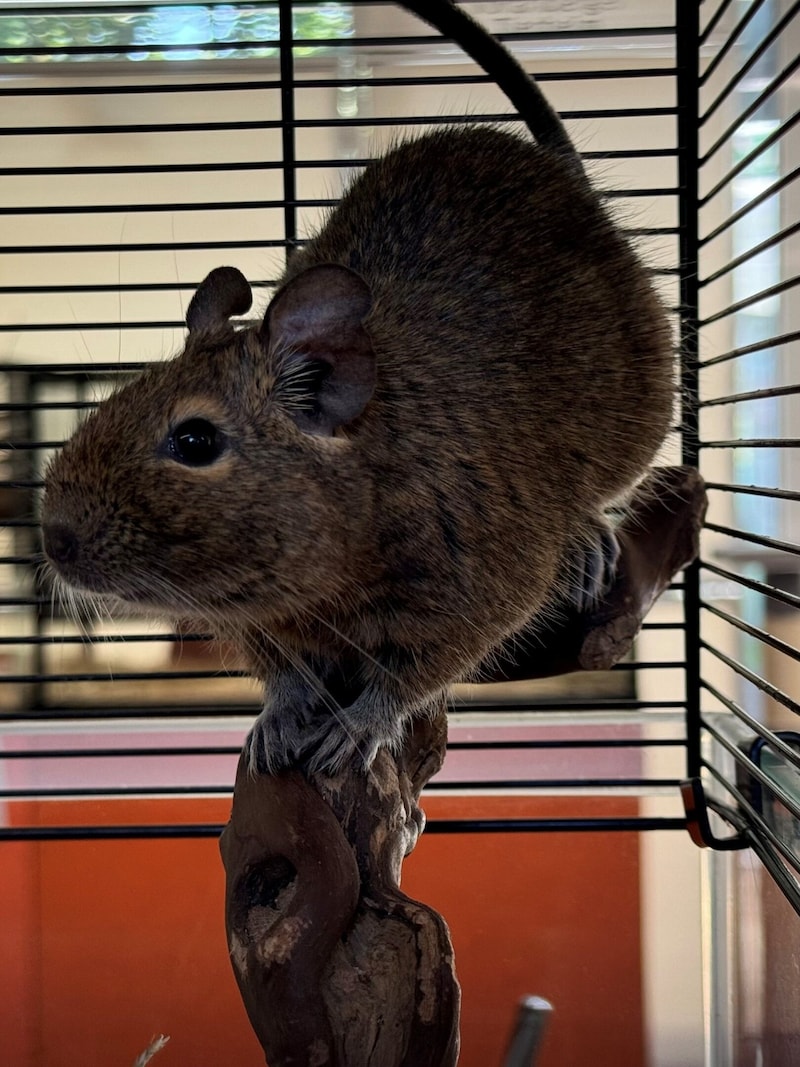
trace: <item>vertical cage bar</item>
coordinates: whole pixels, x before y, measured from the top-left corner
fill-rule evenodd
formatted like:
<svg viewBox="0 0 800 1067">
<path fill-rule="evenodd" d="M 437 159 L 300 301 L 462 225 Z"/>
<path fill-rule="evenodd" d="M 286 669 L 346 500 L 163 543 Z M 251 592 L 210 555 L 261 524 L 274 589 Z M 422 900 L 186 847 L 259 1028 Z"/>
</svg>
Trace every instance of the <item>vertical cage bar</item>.
<svg viewBox="0 0 800 1067">
<path fill-rule="evenodd" d="M 679 185 L 680 315 L 680 361 L 682 458 L 685 465 L 699 465 L 699 289 L 698 266 L 699 242 L 699 189 L 698 180 L 699 136 L 699 0 L 675 0 L 678 116 L 677 120 Z M 687 777 L 700 775 L 700 565 L 696 561 L 685 573 L 684 609 L 685 619 Z"/>
<path fill-rule="evenodd" d="M 297 240 L 295 94 L 293 39 L 293 0 L 279 0 L 279 25 L 281 120 L 284 206 L 284 229 L 286 242 L 285 257 L 287 263 Z"/>
</svg>

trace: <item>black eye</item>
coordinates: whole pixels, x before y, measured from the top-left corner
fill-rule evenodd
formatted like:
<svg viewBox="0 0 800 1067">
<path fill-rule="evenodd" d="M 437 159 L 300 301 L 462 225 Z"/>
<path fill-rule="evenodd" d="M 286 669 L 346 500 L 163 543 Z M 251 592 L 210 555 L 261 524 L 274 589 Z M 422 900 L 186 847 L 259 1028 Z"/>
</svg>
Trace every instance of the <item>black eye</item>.
<svg viewBox="0 0 800 1067">
<path fill-rule="evenodd" d="M 180 424 L 172 431 L 169 440 L 169 449 L 172 456 L 185 465 L 196 467 L 209 465 L 217 459 L 224 449 L 223 435 L 207 420 L 195 417 Z"/>
</svg>

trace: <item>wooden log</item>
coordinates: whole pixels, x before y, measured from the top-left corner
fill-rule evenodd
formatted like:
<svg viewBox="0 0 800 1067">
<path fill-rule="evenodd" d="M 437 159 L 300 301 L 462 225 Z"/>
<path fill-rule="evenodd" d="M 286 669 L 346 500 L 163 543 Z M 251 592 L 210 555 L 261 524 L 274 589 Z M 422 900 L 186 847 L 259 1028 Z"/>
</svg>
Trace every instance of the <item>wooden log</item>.
<svg viewBox="0 0 800 1067">
<path fill-rule="evenodd" d="M 446 742 L 446 712 L 443 705 L 435 719 L 417 720 L 399 757 L 380 751 L 368 775 L 355 766 L 333 777 L 315 776 L 308 781 L 296 770 L 272 776 L 250 774 L 245 759 L 239 763 L 231 820 L 219 842 L 227 874 L 226 923 L 233 969 L 252 1025 L 271 1067 L 449 1067 L 457 1062 L 459 990 L 454 971 L 452 949 L 446 924 L 434 910 L 405 896 L 399 889 L 402 860 L 413 848 L 425 822 L 417 801 L 424 785 L 442 764 Z"/>
<path fill-rule="evenodd" d="M 226 924 L 233 969 L 251 1022 L 270 1067 L 453 1067 L 457 1061 L 459 994 L 447 925 L 437 913 L 400 892 L 401 866 L 425 826 L 418 801 L 423 786 L 442 764 L 446 746 L 446 713 L 443 705 L 435 718 L 415 721 L 399 756 L 381 750 L 369 774 L 354 764 L 332 778 L 291 770 L 275 776 L 251 775 L 243 759 L 238 767 L 231 820 L 219 843 L 227 875 Z M 696 557 L 706 495 L 700 475 L 690 467 L 661 468 L 641 485 L 618 532 L 621 548 L 615 583 L 592 612 L 565 611 L 547 631 L 518 635 L 484 666 L 483 677 L 491 681 L 537 677 L 574 670 L 606 669 L 627 653 L 649 607 L 680 569 Z"/>
</svg>

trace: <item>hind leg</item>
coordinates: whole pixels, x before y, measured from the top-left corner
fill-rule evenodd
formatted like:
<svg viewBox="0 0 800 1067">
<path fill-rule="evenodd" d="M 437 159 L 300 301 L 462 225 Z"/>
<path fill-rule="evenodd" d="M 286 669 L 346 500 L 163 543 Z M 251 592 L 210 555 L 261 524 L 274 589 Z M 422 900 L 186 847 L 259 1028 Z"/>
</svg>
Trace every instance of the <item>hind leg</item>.
<svg viewBox="0 0 800 1067">
<path fill-rule="evenodd" d="M 613 529 L 604 517 L 597 516 L 580 542 L 572 548 L 565 567 L 563 598 L 582 612 L 590 611 L 609 589 L 614 580 L 620 553 L 619 543 Z"/>
</svg>

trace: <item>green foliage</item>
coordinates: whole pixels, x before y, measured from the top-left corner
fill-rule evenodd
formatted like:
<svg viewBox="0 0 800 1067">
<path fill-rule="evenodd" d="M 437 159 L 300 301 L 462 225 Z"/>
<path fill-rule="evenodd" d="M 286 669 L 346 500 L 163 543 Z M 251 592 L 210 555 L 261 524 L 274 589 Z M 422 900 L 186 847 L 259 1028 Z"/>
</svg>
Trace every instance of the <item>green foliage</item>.
<svg viewBox="0 0 800 1067">
<path fill-rule="evenodd" d="M 264 58 L 276 54 L 279 20 L 277 5 L 231 4 L 214 5 L 192 4 L 159 6 L 143 12 L 69 15 L 56 14 L 21 16 L 3 16 L 0 8 L 0 63 L 30 63 L 126 61 Z M 340 3 L 319 3 L 294 11 L 294 38 L 300 40 L 320 40 L 345 37 L 352 33 L 352 18 L 349 5 Z M 324 46 L 307 45 L 296 50 L 298 57 L 323 51 Z"/>
</svg>

